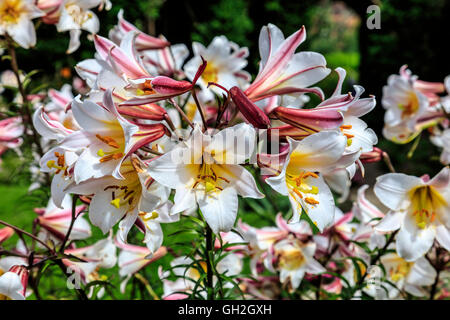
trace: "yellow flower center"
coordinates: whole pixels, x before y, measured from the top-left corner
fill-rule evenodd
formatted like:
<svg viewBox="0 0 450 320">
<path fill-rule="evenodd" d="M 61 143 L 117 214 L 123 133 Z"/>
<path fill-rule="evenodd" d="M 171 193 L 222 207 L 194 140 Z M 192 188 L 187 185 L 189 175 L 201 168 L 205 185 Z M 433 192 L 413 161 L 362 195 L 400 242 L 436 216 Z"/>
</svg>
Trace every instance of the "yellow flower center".
<svg viewBox="0 0 450 320">
<path fill-rule="evenodd" d="M 66 116 L 62 122 L 63 126 L 68 129 L 75 130 L 77 130 L 77 128 L 74 121 L 73 117 L 69 116 Z"/>
<path fill-rule="evenodd" d="M 360 261 L 356 261 L 357 265 L 358 264 L 361 274 L 361 276 L 364 276 L 366 274 L 367 270 L 366 266 Z M 353 274 L 355 283 L 358 281 L 358 275 L 356 267 Z"/>
<path fill-rule="evenodd" d="M 83 10 L 77 5 L 74 3 L 67 3 L 65 6 L 67 12 L 72 18 L 74 22 L 80 26 L 82 26 L 82 25 L 93 17 L 93 15 L 91 12 L 87 12 Z"/>
<path fill-rule="evenodd" d="M 392 281 L 396 282 L 406 277 L 409 273 L 414 263 L 408 262 L 400 258 L 401 260 L 395 268 L 391 268 L 389 271 L 390 279 L 391 277 Z"/>
<path fill-rule="evenodd" d="M 446 200 L 443 197 L 434 187 L 430 186 L 421 186 L 413 188 L 409 192 L 409 196 L 411 203 L 411 210 L 410 212 L 414 218 L 416 223 L 418 227 L 422 229 L 426 228 L 429 224 L 435 221 L 437 213 L 438 213 L 440 208 L 446 206 L 447 204 Z"/>
<path fill-rule="evenodd" d="M 194 120 L 195 115 L 197 111 L 197 107 L 195 103 L 189 102 L 191 103 L 187 103 L 185 107 L 186 114 L 189 120 L 192 121 Z"/>
<path fill-rule="evenodd" d="M 129 183 L 126 185 L 110 185 L 104 188 L 104 191 L 111 190 L 111 199 L 110 204 L 118 209 L 125 206 L 128 206 L 127 212 L 132 211 L 137 205 L 141 194 L 142 188 L 139 180 L 136 174 L 134 172 L 135 177 L 125 176 L 125 180 Z"/>
<path fill-rule="evenodd" d="M 402 118 L 406 118 L 411 116 L 415 114 L 418 111 L 419 107 L 419 101 L 417 96 L 414 92 L 410 92 L 408 96 L 408 101 L 404 104 L 399 104 L 398 106 L 399 108 L 402 112 Z"/>
<path fill-rule="evenodd" d="M 348 131 L 352 129 L 352 125 L 341 125 L 340 128 L 341 132 L 347 137 L 347 146 L 350 146 L 352 143 L 352 138 L 355 136 Z"/>
<path fill-rule="evenodd" d="M 2 0 L 0 6 L 0 24 L 17 24 L 22 14 L 27 13 L 27 10 L 21 0 Z"/>
<path fill-rule="evenodd" d="M 69 175 L 68 171 L 68 167 L 66 164 L 65 159 L 65 155 L 58 152 L 54 152 L 54 154 L 57 159 L 55 162 L 55 160 L 51 160 L 47 161 L 47 167 L 51 169 L 56 169 L 55 174 L 59 174 L 59 173 L 63 172 L 63 176 L 67 176 Z"/>
<path fill-rule="evenodd" d="M 213 165 L 204 163 L 200 166 L 198 175 L 196 180 L 192 188 L 193 189 L 204 191 L 208 194 L 212 192 L 223 191 L 223 183 L 229 184 L 231 182 L 224 177 L 218 176 L 213 168 Z"/>
<path fill-rule="evenodd" d="M 159 214 L 155 211 L 151 212 L 151 213 L 140 211 L 139 214 L 139 216 L 147 227 L 149 227 L 148 222 L 153 220 L 159 217 Z"/>
<path fill-rule="evenodd" d="M 136 93 L 138 96 L 145 95 L 149 95 L 157 93 L 152 88 L 151 80 L 145 80 L 145 82 L 140 85 L 139 88 L 136 89 Z"/>
<path fill-rule="evenodd" d="M 190 268 L 188 272 L 188 277 L 192 279 L 192 280 L 196 280 L 200 278 L 200 271 L 196 268 Z M 206 273 L 207 271 L 207 265 L 205 261 L 200 261 L 199 263 L 202 270 Z"/>
<path fill-rule="evenodd" d="M 118 142 L 111 137 L 106 136 L 102 136 L 98 134 L 96 134 L 97 139 L 98 139 L 109 146 L 113 148 L 113 150 L 106 152 L 101 148 L 97 151 L 97 155 L 102 158 L 98 159 L 101 163 L 106 162 L 112 160 L 116 160 L 121 158 L 124 156 L 123 151 L 122 153 L 123 149 Z"/>
<path fill-rule="evenodd" d="M 283 269 L 291 270 L 295 270 L 301 267 L 305 262 L 305 258 L 300 248 L 290 248 L 281 251 L 280 254 L 279 262 L 279 266 Z"/>
<path fill-rule="evenodd" d="M 206 67 L 202 75 L 203 80 L 207 83 L 212 82 L 216 82 L 218 81 L 218 77 L 219 69 L 213 64 L 209 62 L 208 62 Z"/>
<path fill-rule="evenodd" d="M 291 175 L 286 173 L 286 180 L 288 185 L 294 194 L 305 201 L 305 202 L 309 204 L 314 205 L 320 204 L 316 197 L 319 191 L 317 186 L 312 186 L 308 183 L 307 178 L 311 178 L 315 179 L 319 176 L 313 172 L 305 171 L 296 176 Z"/>
</svg>

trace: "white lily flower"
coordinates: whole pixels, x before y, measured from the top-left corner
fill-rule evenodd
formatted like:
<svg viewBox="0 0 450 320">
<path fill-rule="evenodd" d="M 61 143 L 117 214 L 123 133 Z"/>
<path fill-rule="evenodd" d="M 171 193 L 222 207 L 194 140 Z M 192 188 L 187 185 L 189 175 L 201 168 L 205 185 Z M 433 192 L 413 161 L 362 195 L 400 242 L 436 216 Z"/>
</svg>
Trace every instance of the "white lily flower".
<svg viewBox="0 0 450 320">
<path fill-rule="evenodd" d="M 400 75 L 391 75 L 388 79 L 388 85 L 383 87 L 382 105 L 386 110 L 385 117 L 385 126 L 383 130 L 383 135 L 388 139 L 397 143 L 407 143 L 417 136 L 424 128 L 431 126 L 442 119 L 443 114 L 439 110 L 439 97 L 436 93 L 442 93 L 445 88 L 444 83 L 439 83 L 427 82 L 419 80 L 417 76 L 412 75 L 410 70 L 406 69 L 404 65 L 400 70 Z M 444 97 L 442 100 L 445 109 Z"/>
<path fill-rule="evenodd" d="M 9 271 L 3 274 L 0 274 L 0 300 L 25 300 L 26 296 L 26 291 L 28 279 L 28 270 L 24 266 L 18 265 L 13 265 Z"/>
<path fill-rule="evenodd" d="M 255 132 L 252 126 L 244 123 L 228 128 L 212 136 L 203 134 L 198 126 L 196 126 L 191 137 L 185 144 L 181 144 L 162 156 L 150 162 L 148 171 L 153 178 L 163 185 L 176 190 L 173 207 L 170 213 L 174 214 L 189 209 L 197 202 L 204 217 L 214 233 L 230 231 L 236 219 L 238 204 L 238 194 L 244 197 L 259 198 L 265 197 L 257 188 L 253 176 L 240 165 L 249 158 L 255 146 Z M 234 146 L 237 140 L 238 146 Z"/>
<path fill-rule="evenodd" d="M 151 212 L 145 212 L 141 211 L 139 214 L 139 219 L 145 227 L 145 237 L 143 242 L 146 244 L 151 253 L 153 253 L 158 250 L 161 246 L 163 242 L 163 237 L 164 235 L 160 223 L 171 223 L 179 221 L 180 217 L 180 214 L 169 215 L 170 211 L 173 205 L 170 201 L 166 201 L 160 205 Z M 155 182 L 153 183 L 160 185 L 159 183 Z"/>
<path fill-rule="evenodd" d="M 98 241 L 94 244 L 86 247 L 71 249 L 67 249 L 63 252 L 66 254 L 70 254 L 84 260 L 85 262 L 68 259 L 62 259 L 62 262 L 74 272 L 80 275 L 81 279 L 84 283 L 101 280 L 107 280 L 106 276 L 100 276 L 98 272 L 100 268 L 111 269 L 117 264 L 117 255 L 116 253 L 117 249 L 111 237 L 109 237 Z"/>
<path fill-rule="evenodd" d="M 13 266 L 18 265 L 27 265 L 28 262 L 26 258 L 21 257 L 17 256 L 5 256 L 7 257 L 0 258 L 0 275 L 1 275 L 9 271 Z M 22 255 L 26 255 L 29 254 L 22 240 L 19 240 L 16 245 L 16 246 L 13 251 L 18 253 Z"/>
<path fill-rule="evenodd" d="M 293 290 L 298 288 L 305 274 L 306 273 L 319 274 L 327 270 L 317 261 L 313 257 L 316 250 L 316 244 L 312 242 L 304 244 L 297 239 L 285 239 L 273 245 L 273 251 L 272 255 L 268 255 L 266 259 L 267 261 L 266 266 L 272 265 L 273 259 L 275 256 L 277 263 L 275 269 L 280 272 L 280 282 L 284 283 L 290 281 Z"/>
<path fill-rule="evenodd" d="M 436 276 L 436 272 L 435 270 L 425 257 L 421 257 L 414 262 L 409 262 L 403 259 L 395 253 L 390 253 L 381 257 L 380 261 L 383 265 L 386 271 L 386 275 L 388 280 L 394 283 L 399 290 L 403 290 L 415 296 L 422 297 L 428 293 L 421 286 L 429 286 L 433 284 Z M 390 285 L 386 284 L 389 294 L 389 299 L 393 299 L 399 295 L 399 291 Z"/>
<path fill-rule="evenodd" d="M 44 15 L 44 13 L 36 7 L 33 0 L 2 0 L 0 3 L 0 35 L 8 35 L 23 48 L 27 49 L 34 46 L 36 43 L 36 35 L 34 26 L 31 20 Z"/>
<path fill-rule="evenodd" d="M 101 4 L 102 1 L 96 0 L 65 0 L 61 7 L 61 13 L 57 27 L 58 32 L 70 31 L 70 42 L 67 51 L 68 54 L 72 53 L 79 48 L 80 44 L 79 38 L 81 34 L 81 30 L 85 30 L 93 34 L 98 33 L 100 26 L 100 22 L 94 12 L 88 9 L 96 7 Z"/>
<path fill-rule="evenodd" d="M 401 75 L 391 75 L 388 79 L 388 85 L 383 87 L 383 91 L 382 106 L 386 109 L 385 120 L 386 125 L 391 126 L 395 126 L 403 122 L 407 123 L 409 128 L 413 129 L 415 122 L 427 109 L 429 105 L 427 97 L 419 91 L 415 89 L 411 80 Z"/>
<path fill-rule="evenodd" d="M 116 237 L 115 242 L 116 246 L 121 249 L 120 253 L 118 257 L 119 275 L 126 278 L 121 282 L 120 289 L 123 294 L 127 284 L 130 278 L 136 273 L 151 263 L 165 256 L 167 252 L 167 247 L 160 247 L 159 249 L 152 253 L 148 248 L 124 243 L 120 238 L 121 237 Z"/>
<path fill-rule="evenodd" d="M 58 209 L 51 197 L 46 208 L 37 208 L 33 210 L 38 214 L 39 225 L 50 235 L 51 235 L 53 240 L 62 241 L 65 237 L 71 224 L 72 216 L 72 199 L 67 193 L 62 202 L 62 208 Z M 86 206 L 84 205 L 80 205 L 76 207 L 75 213 L 76 219 L 73 225 L 69 240 L 77 240 L 89 238 L 91 235 L 91 228 L 89 224 L 82 216 Z"/>
<path fill-rule="evenodd" d="M 251 78 L 249 74 L 242 70 L 247 65 L 248 47 L 241 48 L 236 44 L 230 41 L 224 36 L 217 36 L 212 41 L 210 45 L 206 48 L 201 44 L 197 42 L 193 42 L 192 46 L 194 52 L 194 56 L 191 60 L 187 62 L 184 68 L 187 77 L 193 81 L 199 67 L 202 63 L 202 56 L 207 62 L 207 66 L 197 83 L 202 87 L 202 94 L 206 100 L 211 100 L 214 96 L 207 88 L 209 82 L 219 83 L 227 89 L 229 89 L 235 86 L 240 86 L 240 79 L 244 79 L 248 82 Z M 224 91 L 214 86 L 209 88 L 217 94 L 221 95 Z"/>
<path fill-rule="evenodd" d="M 368 185 L 363 185 L 358 189 L 357 194 L 357 199 L 353 204 L 352 211 L 355 215 L 362 223 L 360 227 L 355 233 L 354 237 L 358 239 L 369 239 L 368 243 L 368 247 L 372 250 L 376 248 L 382 248 L 385 244 L 386 240 L 383 232 L 375 230 L 374 226 L 378 224 L 379 220 L 385 217 L 385 214 L 382 212 L 372 203 L 366 198 L 365 192 L 368 188 Z"/>
<path fill-rule="evenodd" d="M 170 46 L 163 49 L 155 50 L 146 50 L 142 52 L 144 55 L 143 60 L 142 60 L 146 68 L 150 74 L 165 75 L 172 77 L 179 78 L 183 78 L 186 76 L 182 70 L 182 66 L 189 55 L 189 50 L 185 44 L 175 44 Z"/>
<path fill-rule="evenodd" d="M 426 254 L 433 244 L 435 238 L 445 249 L 450 250 L 450 167 L 445 167 L 431 180 L 428 176 L 420 178 L 399 173 L 391 173 L 378 177 L 374 189 L 376 195 L 382 203 L 392 210 L 381 221 L 374 229 L 380 231 L 387 232 L 400 229 L 396 239 L 397 253 L 407 261 L 414 261 Z"/>
<path fill-rule="evenodd" d="M 165 126 L 161 124 L 138 125 L 130 122 L 120 115 L 113 100 L 111 90 L 107 90 L 103 97 L 103 106 L 89 101 L 81 102 L 77 97 L 72 104 L 72 110 L 75 119 L 82 129 L 80 131 L 88 141 L 85 145 L 85 149 L 80 155 L 75 164 L 74 169 L 74 179 L 77 184 L 90 178 L 99 178 L 107 175 L 111 175 L 117 179 L 123 179 L 120 173 L 120 168 L 125 158 L 141 146 L 146 144 L 159 138 L 165 134 Z M 63 141 L 60 146 L 65 146 Z"/>
<path fill-rule="evenodd" d="M 110 268 L 114 267 L 117 262 L 116 247 L 111 237 L 106 238 L 98 241 L 92 245 L 86 247 L 71 249 L 66 249 L 65 252 L 67 254 L 71 254 L 87 261 L 97 262 L 97 267 L 106 268 Z"/>
<path fill-rule="evenodd" d="M 294 212 L 291 222 L 295 223 L 299 221 L 303 209 L 320 231 L 322 231 L 334 221 L 334 214 L 335 206 L 333 197 L 331 192 L 320 173 L 330 171 L 338 162 L 341 159 L 347 145 L 347 140 L 345 136 L 335 131 L 323 131 L 309 136 L 301 141 L 296 141 L 288 138 L 290 147 L 288 156 L 280 174 L 265 180 L 274 190 L 284 195 L 288 195 Z"/>
<path fill-rule="evenodd" d="M 75 133 L 62 140 L 64 147 L 56 147 L 51 149 L 45 154 L 43 156 L 40 161 L 40 167 L 42 172 L 55 173 L 52 179 L 51 188 L 52 199 L 57 207 L 62 208 L 63 206 L 63 201 L 67 193 L 64 189 L 73 182 L 73 169 L 78 157 L 77 151 L 84 145 L 85 146 L 86 141 L 85 137 L 77 133 Z"/>
<path fill-rule="evenodd" d="M 10 148 L 14 149 L 18 147 L 22 144 L 23 140 L 21 137 L 24 132 L 24 127 L 22 123 L 22 118 L 18 117 L 5 118 L 7 119 L 0 120 L 0 155 Z"/>
<path fill-rule="evenodd" d="M 143 165 L 137 157 L 133 157 L 131 161 L 127 161 L 123 163 L 120 169 L 120 173 L 123 179 L 117 179 L 112 176 L 106 176 L 94 179 L 89 179 L 78 184 L 73 183 L 66 188 L 65 192 L 86 195 L 94 194 L 89 209 L 89 216 L 92 223 L 100 228 L 105 233 L 109 232 L 112 227 L 124 217 L 120 224 L 119 234 L 124 242 L 129 231 L 134 224 L 140 212 L 151 212 L 168 199 L 170 190 L 162 186 L 148 176 Z"/>
<path fill-rule="evenodd" d="M 442 164 L 446 165 L 450 164 L 450 129 L 448 128 L 444 130 L 444 131 L 430 137 L 431 142 L 442 149 L 442 154 L 441 152 L 440 160 Z"/>
</svg>

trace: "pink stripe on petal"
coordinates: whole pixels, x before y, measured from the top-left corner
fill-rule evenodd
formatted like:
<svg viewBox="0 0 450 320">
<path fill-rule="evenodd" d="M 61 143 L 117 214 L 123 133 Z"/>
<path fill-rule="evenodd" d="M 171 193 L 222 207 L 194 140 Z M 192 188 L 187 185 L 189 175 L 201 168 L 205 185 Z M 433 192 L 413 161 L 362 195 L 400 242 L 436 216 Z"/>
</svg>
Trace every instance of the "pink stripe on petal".
<svg viewBox="0 0 450 320">
<path fill-rule="evenodd" d="M 276 107 L 269 116 L 273 117 L 291 125 L 300 128 L 317 131 L 337 128 L 343 123 L 343 117 L 341 113 L 335 110 L 319 109 L 298 109 L 282 107 Z"/>
<path fill-rule="evenodd" d="M 261 72 L 257 77 L 251 86 L 244 92 L 248 95 L 270 77 L 275 74 L 280 72 L 284 70 L 298 46 L 306 39 L 306 33 L 305 28 L 303 25 L 302 28 L 285 40 L 282 44 L 278 49 L 274 55 L 269 56 L 268 60 L 264 68 Z"/>
<path fill-rule="evenodd" d="M 133 57 L 128 57 L 126 53 L 119 47 L 118 47 L 111 41 L 98 35 L 94 35 L 94 41 L 95 47 L 97 51 L 103 60 L 108 61 L 109 57 L 112 58 L 114 63 L 127 75 L 133 78 L 147 77 L 148 75 L 142 67 L 138 65 Z"/>
</svg>

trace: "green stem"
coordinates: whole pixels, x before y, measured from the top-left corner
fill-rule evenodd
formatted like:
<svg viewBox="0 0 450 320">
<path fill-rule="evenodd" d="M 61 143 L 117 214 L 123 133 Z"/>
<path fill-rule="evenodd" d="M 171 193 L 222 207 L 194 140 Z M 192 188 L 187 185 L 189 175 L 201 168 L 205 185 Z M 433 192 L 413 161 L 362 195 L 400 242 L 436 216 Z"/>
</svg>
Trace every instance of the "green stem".
<svg viewBox="0 0 450 320">
<path fill-rule="evenodd" d="M 44 151 L 41 145 L 39 135 L 34 126 L 32 122 L 32 115 L 29 107 L 28 106 L 28 99 L 20 77 L 20 73 L 14 44 L 14 40 L 8 35 L 6 35 L 7 44 L 9 53 L 11 58 L 11 65 L 12 69 L 17 81 L 20 94 L 22 98 L 22 106 L 19 110 L 24 128 L 24 134 L 27 135 L 27 130 L 28 126 L 32 131 L 31 138 L 33 139 L 33 143 L 36 145 L 37 151 L 40 157 L 44 156 Z M 50 178 L 48 173 L 43 173 L 47 184 L 49 187 L 51 183 Z"/>
<path fill-rule="evenodd" d="M 54 253 L 54 250 L 51 248 L 44 242 L 32 234 L 21 229 L 2 220 L 0 220 L 0 224 L 4 225 L 11 228 L 15 230 L 16 232 L 21 233 L 30 237 L 36 241 L 40 243 L 45 247 L 51 252 Z"/>
<path fill-rule="evenodd" d="M 69 278 L 70 276 L 71 275 L 67 274 L 67 269 L 62 260 L 55 260 L 56 264 L 61 270 L 66 277 Z M 79 300 L 89 300 L 84 290 L 82 289 L 75 288 Z"/>
<path fill-rule="evenodd" d="M 76 204 L 78 197 L 77 195 L 73 195 L 72 202 L 71 222 L 69 228 L 60 248 L 60 253 L 64 253 L 65 247 L 68 241 L 74 225 L 76 218 Z"/>
<path fill-rule="evenodd" d="M 387 250 L 389 246 L 393 241 L 395 237 L 399 230 L 395 230 L 390 236 L 383 248 L 379 250 L 376 256 L 372 257 L 371 256 L 370 264 L 371 266 L 376 264 L 379 260 L 385 253 Z M 362 286 L 368 274 L 368 272 L 365 272 L 361 277 L 356 286 L 356 288 L 358 288 Z"/>
<path fill-rule="evenodd" d="M 214 296 L 213 275 L 213 266 L 209 255 L 213 253 L 212 249 L 212 245 L 213 237 L 212 231 L 208 224 L 206 223 L 206 252 L 207 274 L 207 279 L 208 299 L 210 300 L 214 300 Z"/>
<path fill-rule="evenodd" d="M 192 95 L 196 104 L 196 105 L 201 117 L 204 129 L 203 131 L 206 131 L 207 129 L 207 124 L 203 108 L 202 107 L 200 104 L 196 94 L 195 89 L 192 90 Z"/>
<path fill-rule="evenodd" d="M 155 300 L 160 300 L 160 299 L 151 286 L 148 280 L 144 278 L 141 274 L 137 273 L 134 276 L 142 283 L 148 292 L 153 298 Z"/>
</svg>

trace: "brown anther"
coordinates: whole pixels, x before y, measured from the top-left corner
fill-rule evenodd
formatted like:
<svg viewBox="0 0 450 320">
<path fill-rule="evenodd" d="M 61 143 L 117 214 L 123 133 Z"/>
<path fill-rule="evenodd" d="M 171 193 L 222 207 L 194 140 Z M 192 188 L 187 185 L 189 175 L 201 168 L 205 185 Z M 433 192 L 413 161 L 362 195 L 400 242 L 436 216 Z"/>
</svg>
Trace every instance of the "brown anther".
<svg viewBox="0 0 450 320">
<path fill-rule="evenodd" d="M 119 145 L 113 138 L 105 136 L 102 136 L 98 134 L 96 134 L 96 136 L 99 140 L 112 147 L 117 149 L 117 148 L 121 147 Z"/>
<path fill-rule="evenodd" d="M 308 197 L 306 199 L 305 197 L 305 202 L 307 202 L 309 204 L 314 205 L 319 204 L 319 201 L 315 200 L 314 198 Z"/>
<path fill-rule="evenodd" d="M 307 171 L 309 172 L 304 172 L 300 174 L 297 178 L 295 178 L 296 185 L 297 187 L 301 185 L 303 179 L 310 177 L 314 178 L 318 178 L 319 177 L 316 173 Z"/>
<path fill-rule="evenodd" d="M 103 157 L 99 160 L 101 163 L 106 162 L 111 160 L 115 160 L 119 159 L 123 157 L 123 154 L 121 153 L 113 153 L 115 154 L 111 154 Z"/>
<path fill-rule="evenodd" d="M 151 80 L 145 80 L 144 84 L 143 82 L 143 86 L 142 90 L 143 90 L 145 94 L 152 94 L 156 92 L 152 89 Z"/>
<path fill-rule="evenodd" d="M 135 193 L 132 191 L 130 191 L 126 193 L 123 198 L 125 201 L 131 194 Z"/>
<path fill-rule="evenodd" d="M 303 197 L 301 193 L 300 194 L 300 190 L 299 192 L 298 190 L 294 188 L 293 190 L 302 200 L 303 198 Z"/>
<path fill-rule="evenodd" d="M 116 189 L 121 188 L 119 186 L 115 185 L 111 185 L 106 187 L 105 186 L 104 191 L 105 191 L 109 189 Z"/>
<path fill-rule="evenodd" d="M 310 171 L 307 172 L 303 174 L 303 178 L 311 177 L 316 178 L 320 177 L 315 173 L 313 172 L 308 172 Z"/>
<path fill-rule="evenodd" d="M 353 138 L 354 136 L 354 135 L 346 133 L 343 134 L 349 139 Z"/>
<path fill-rule="evenodd" d="M 227 179 L 223 177 L 219 176 L 218 178 L 226 182 L 226 183 L 230 183 L 231 182 Z"/>
<path fill-rule="evenodd" d="M 432 212 L 430 220 L 430 222 L 434 222 L 434 221 L 436 217 L 436 213 L 434 212 Z"/>
</svg>

